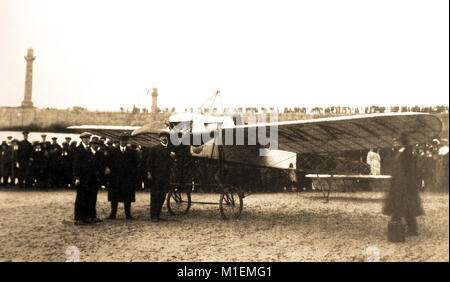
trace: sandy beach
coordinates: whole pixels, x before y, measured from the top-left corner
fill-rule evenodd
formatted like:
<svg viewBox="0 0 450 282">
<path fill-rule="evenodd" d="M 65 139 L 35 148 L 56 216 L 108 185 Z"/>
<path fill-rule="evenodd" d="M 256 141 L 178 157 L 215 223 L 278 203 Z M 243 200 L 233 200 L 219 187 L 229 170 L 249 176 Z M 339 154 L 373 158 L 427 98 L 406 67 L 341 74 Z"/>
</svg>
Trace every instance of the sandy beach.
<svg viewBox="0 0 450 282">
<path fill-rule="evenodd" d="M 74 245 L 79 251 L 80 261 L 238 261 L 365 261 L 369 260 L 390 261 L 449 261 L 449 193 L 436 193 L 426 192 L 421 194 L 426 215 L 418 218 L 420 236 L 408 237 L 405 243 L 391 243 L 387 241 L 386 232 L 388 217 L 381 214 L 382 200 L 384 196 L 383 192 L 332 193 L 330 203 L 324 203 L 321 192 L 264 194 L 252 194 L 244 199 L 244 210 L 239 220 L 223 221 L 220 216 L 218 206 L 208 205 L 193 205 L 187 215 L 173 217 L 168 215 L 165 205 L 162 214 L 168 218 L 167 222 L 153 223 L 149 221 L 149 192 L 138 192 L 132 210 L 135 221 L 126 221 L 121 203 L 119 207 L 118 218 L 87 226 L 74 226 L 73 221 L 75 191 L 24 191 L 1 188 L 0 193 L 0 261 L 46 261 L 63 262 L 71 257 L 65 250 Z M 105 191 L 101 191 L 98 196 L 97 213 L 103 219 L 109 215 L 110 208 Z M 219 201 L 219 194 L 193 194 L 193 201 Z"/>
</svg>

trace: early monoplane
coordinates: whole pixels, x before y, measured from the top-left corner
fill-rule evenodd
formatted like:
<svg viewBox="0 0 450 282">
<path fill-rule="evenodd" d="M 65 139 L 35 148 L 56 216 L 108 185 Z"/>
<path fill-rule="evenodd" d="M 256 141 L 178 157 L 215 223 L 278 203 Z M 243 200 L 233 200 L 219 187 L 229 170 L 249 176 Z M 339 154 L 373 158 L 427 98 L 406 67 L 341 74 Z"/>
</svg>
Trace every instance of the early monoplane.
<svg viewBox="0 0 450 282">
<path fill-rule="evenodd" d="M 243 199 L 249 192 L 243 182 L 253 167 L 268 167 L 282 169 L 293 168 L 310 177 L 316 175 L 318 180 L 347 179 L 368 178 L 359 162 L 344 162 L 342 166 L 337 165 L 338 158 L 331 158 L 334 154 L 345 151 L 367 150 L 374 147 L 381 148 L 393 148 L 394 141 L 403 131 L 408 133 L 411 144 L 426 143 L 440 135 L 442 122 L 435 116 L 424 113 L 387 113 L 358 115 L 290 121 L 277 121 L 277 115 L 271 114 L 247 116 L 221 113 L 189 113 L 173 114 L 166 123 L 158 121 L 140 127 L 126 126 L 107 126 L 91 125 L 71 126 L 70 129 L 86 131 L 115 140 L 125 133 L 131 135 L 130 142 L 146 147 L 150 147 L 159 143 L 159 132 L 167 129 L 170 133 L 170 141 L 177 152 L 177 163 L 167 200 L 168 211 L 172 214 L 183 214 L 188 212 L 192 204 L 191 193 L 201 181 L 200 172 L 207 167 L 210 181 L 207 185 L 213 186 L 215 191 L 220 193 L 219 208 L 223 219 L 240 217 L 243 205 Z M 220 92 L 218 92 L 211 97 L 213 104 Z M 325 191 L 328 198 L 330 190 Z M 330 168 L 330 158 L 333 163 Z M 204 167 L 205 161 L 209 164 Z"/>
</svg>

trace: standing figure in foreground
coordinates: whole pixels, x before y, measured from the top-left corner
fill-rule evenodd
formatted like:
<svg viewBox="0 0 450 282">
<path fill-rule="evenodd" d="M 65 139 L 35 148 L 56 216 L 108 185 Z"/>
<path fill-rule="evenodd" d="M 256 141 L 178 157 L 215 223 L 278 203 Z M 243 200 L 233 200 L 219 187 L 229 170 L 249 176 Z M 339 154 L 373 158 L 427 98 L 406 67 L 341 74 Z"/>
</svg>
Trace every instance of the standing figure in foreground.
<svg viewBox="0 0 450 282">
<path fill-rule="evenodd" d="M 423 214 L 423 211 L 419 194 L 420 181 L 417 175 L 416 159 L 412 152 L 412 146 L 407 145 L 409 144 L 408 136 L 403 132 L 398 140 L 399 144 L 395 151 L 394 161 L 394 165 L 392 173 L 392 183 L 383 207 L 383 213 L 391 216 L 391 222 L 399 223 L 403 217 L 406 222 L 407 229 L 406 234 L 412 236 L 418 235 L 418 229 L 416 217 Z"/>
<path fill-rule="evenodd" d="M 74 153 L 73 172 L 75 180 L 74 183 L 77 191 L 75 203 L 75 225 L 84 225 L 89 223 L 89 204 L 92 198 L 97 195 L 98 184 L 97 180 L 95 159 L 90 147 L 90 138 L 91 134 L 85 132 L 80 134 L 81 141 L 79 146 L 75 149 Z"/>
<path fill-rule="evenodd" d="M 136 152 L 128 146 L 128 136 L 124 135 L 120 137 L 120 138 L 118 147 L 111 150 L 109 164 L 111 172 L 111 181 L 108 193 L 108 199 L 111 203 L 111 213 L 108 219 L 115 219 L 119 202 L 123 202 L 125 211 L 126 219 L 134 219 L 131 215 L 131 203 L 135 201 L 135 193 L 138 187 L 136 174 L 137 160 Z"/>
<path fill-rule="evenodd" d="M 161 210 L 165 200 L 166 194 L 168 190 L 169 183 L 173 160 L 176 156 L 169 143 L 169 132 L 163 131 L 159 134 L 160 140 L 160 144 L 152 147 L 147 158 L 147 177 L 151 182 L 151 193 L 150 212 L 151 222 L 165 221 L 160 217 Z"/>
<path fill-rule="evenodd" d="M 100 149 L 99 141 L 99 137 L 92 137 L 90 143 L 90 147 L 92 154 L 94 158 L 95 169 L 94 174 L 95 172 L 96 180 L 95 185 L 92 185 L 91 190 L 92 191 L 89 196 L 88 203 L 87 220 L 91 223 L 96 223 L 103 221 L 99 218 L 98 219 L 96 211 L 97 195 L 98 189 L 100 188 L 104 175 L 106 167 L 106 161 L 104 160 L 103 153 Z"/>
</svg>

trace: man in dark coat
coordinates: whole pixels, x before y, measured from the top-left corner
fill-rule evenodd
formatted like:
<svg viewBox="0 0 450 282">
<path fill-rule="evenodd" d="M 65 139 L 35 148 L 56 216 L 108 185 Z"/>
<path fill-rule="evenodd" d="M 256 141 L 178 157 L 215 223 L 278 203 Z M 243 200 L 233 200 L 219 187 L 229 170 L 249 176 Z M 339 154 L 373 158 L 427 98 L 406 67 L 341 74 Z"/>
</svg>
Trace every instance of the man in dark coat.
<svg viewBox="0 0 450 282">
<path fill-rule="evenodd" d="M 10 146 L 11 150 L 12 165 L 11 170 L 11 177 L 10 175 L 11 181 L 10 185 L 14 186 L 16 181 L 15 181 L 19 176 L 19 142 L 17 139 L 13 139 Z"/>
<path fill-rule="evenodd" d="M 13 153 L 12 136 L 8 136 L 6 141 L 2 143 L 3 167 L 3 174 L 2 172 L 3 180 L 3 185 L 14 184 L 12 178 L 14 165 L 13 158 Z"/>
<path fill-rule="evenodd" d="M 49 155 L 48 159 L 49 163 L 49 181 L 50 186 L 54 188 L 59 187 L 57 186 L 61 184 L 61 151 L 61 147 L 57 142 L 57 137 L 53 137 L 51 145 L 49 147 Z"/>
<path fill-rule="evenodd" d="M 160 138 L 160 144 L 152 147 L 147 158 L 147 178 L 152 181 L 151 190 L 150 215 L 152 222 L 157 222 L 163 220 L 160 216 L 161 210 L 167 193 L 173 161 L 175 154 L 173 149 L 169 142 L 169 132 L 164 131 L 159 134 Z"/>
<path fill-rule="evenodd" d="M 39 179 L 41 179 L 40 183 L 45 187 L 48 187 L 49 180 L 50 174 L 50 164 L 49 160 L 50 156 L 50 149 L 51 143 L 48 141 L 46 141 L 46 134 L 42 134 L 41 136 L 42 140 L 40 143 L 40 145 L 42 153 L 42 163 L 41 163 Z"/>
<path fill-rule="evenodd" d="M 412 147 L 408 145 L 408 136 L 403 132 L 398 141 L 400 147 L 395 149 L 394 164 L 392 174 L 392 183 L 383 207 L 383 213 L 391 216 L 391 222 L 401 222 L 401 218 L 405 218 L 407 229 L 407 235 L 411 235 L 413 236 L 418 234 L 416 216 L 422 215 L 423 211 L 419 194 L 420 180 L 417 173 L 417 161 L 412 152 Z"/>
<path fill-rule="evenodd" d="M 24 139 L 19 142 L 19 154 L 18 158 L 19 164 L 19 169 L 18 173 L 19 183 L 20 186 L 26 186 L 31 187 L 32 181 L 32 165 L 33 157 L 32 159 L 33 149 L 33 145 L 28 140 L 29 131 L 23 131 L 23 135 Z"/>
<path fill-rule="evenodd" d="M 108 199 L 111 203 L 111 213 L 108 219 L 115 219 L 119 201 L 124 203 L 125 214 L 127 219 L 134 219 L 131 215 L 131 203 L 135 201 L 135 193 L 138 187 L 137 182 L 136 167 L 137 169 L 137 159 L 136 152 L 127 146 L 128 136 L 124 135 L 120 137 L 119 146 L 111 150 L 110 157 L 111 183 L 108 192 Z"/>
<path fill-rule="evenodd" d="M 71 187 L 74 187 L 74 179 L 75 181 L 73 174 L 73 170 L 74 154 L 75 150 L 76 152 L 77 145 L 77 141 L 71 141 L 69 147 L 68 154 L 69 152 L 69 160 L 71 164 L 72 168 L 71 183 Z"/>
<path fill-rule="evenodd" d="M 96 164 L 95 159 L 89 144 L 91 135 L 85 132 L 80 135 L 81 142 L 74 152 L 73 170 L 77 192 L 75 203 L 75 225 L 84 225 L 89 223 L 89 203 L 94 196 L 96 196 L 99 182 L 98 177 L 97 165 Z"/>
<path fill-rule="evenodd" d="M 137 169 L 136 167 L 137 175 L 136 173 L 137 179 L 137 183 L 138 187 L 142 189 L 143 188 L 145 187 L 146 177 L 146 154 L 147 152 L 142 147 L 138 146 L 137 145 L 134 149 L 136 153 L 137 159 Z"/>
<path fill-rule="evenodd" d="M 33 146 L 32 159 L 33 159 L 32 166 L 32 175 L 33 183 L 35 180 L 35 187 L 39 189 L 41 185 L 43 180 L 43 170 L 45 165 L 44 161 L 44 157 L 40 142 L 36 141 L 33 142 Z"/>
<path fill-rule="evenodd" d="M 96 180 L 96 185 L 91 186 L 92 193 L 90 193 L 88 200 L 88 206 L 87 217 L 88 222 L 93 223 L 101 222 L 104 221 L 97 217 L 96 210 L 97 196 L 98 190 L 103 182 L 105 173 L 105 170 L 107 166 L 105 156 L 100 146 L 100 141 L 98 137 L 94 136 L 90 142 L 91 151 L 94 157 L 94 162 L 95 168 L 94 168 Z"/>
<path fill-rule="evenodd" d="M 61 150 L 60 173 L 60 180 L 64 188 L 71 187 L 72 181 L 72 168 L 71 151 L 69 147 L 71 138 L 67 136 L 65 140 L 62 144 Z"/>
<path fill-rule="evenodd" d="M 0 178 L 2 179 L 2 183 L 0 183 L 4 186 L 8 185 L 9 171 L 11 167 L 11 152 L 9 146 L 6 141 L 1 142 L 0 151 Z"/>
</svg>

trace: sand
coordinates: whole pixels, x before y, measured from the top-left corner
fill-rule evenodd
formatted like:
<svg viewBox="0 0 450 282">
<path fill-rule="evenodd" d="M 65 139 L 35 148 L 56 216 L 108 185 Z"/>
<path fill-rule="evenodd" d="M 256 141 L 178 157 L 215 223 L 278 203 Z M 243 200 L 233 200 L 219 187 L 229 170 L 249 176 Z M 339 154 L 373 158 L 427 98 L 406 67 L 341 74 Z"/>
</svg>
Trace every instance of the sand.
<svg viewBox="0 0 450 282">
<path fill-rule="evenodd" d="M 391 243 L 387 241 L 386 232 L 388 217 L 381 214 L 383 192 L 332 193 L 330 203 L 324 203 L 321 193 L 315 192 L 264 194 L 252 194 L 244 199 L 244 210 L 239 220 L 223 221 L 220 216 L 218 206 L 210 205 L 193 205 L 187 215 L 173 217 L 169 216 L 165 205 L 162 213 L 170 221 L 155 223 L 149 221 L 149 192 L 138 192 L 132 207 L 132 213 L 136 220 L 132 221 L 125 220 L 122 204 L 119 204 L 118 219 L 85 226 L 73 226 L 74 191 L 24 191 L 1 188 L 0 193 L 0 261 L 51 261 L 62 262 L 72 258 L 70 248 L 78 251 L 80 261 L 280 261 L 302 262 L 307 261 L 449 261 L 449 195 L 429 192 L 421 194 L 426 214 L 418 218 L 420 236 L 408 237 L 405 243 Z M 102 191 L 98 197 L 97 211 L 100 218 L 108 217 L 110 210 L 106 192 Z M 194 194 L 192 200 L 218 202 L 220 194 Z"/>
</svg>

